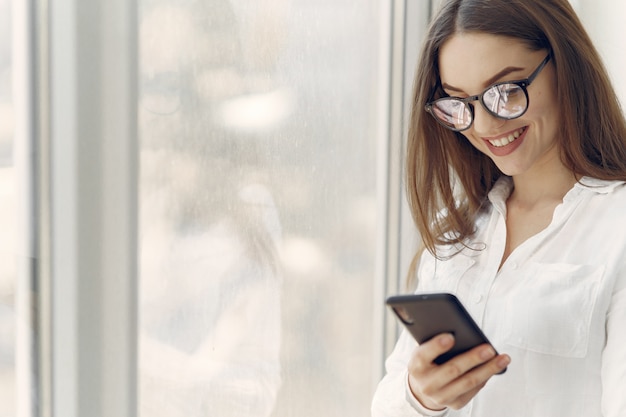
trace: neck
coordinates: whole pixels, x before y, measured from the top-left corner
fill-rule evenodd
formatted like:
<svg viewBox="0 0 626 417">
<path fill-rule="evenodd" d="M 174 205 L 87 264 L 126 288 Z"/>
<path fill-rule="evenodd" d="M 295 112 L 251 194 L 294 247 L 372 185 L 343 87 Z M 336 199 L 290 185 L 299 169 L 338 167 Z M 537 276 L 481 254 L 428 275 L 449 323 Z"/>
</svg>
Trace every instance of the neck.
<svg viewBox="0 0 626 417">
<path fill-rule="evenodd" d="M 558 164 L 547 169 L 540 171 L 527 172 L 513 177 L 514 189 L 509 199 L 510 202 L 523 206 L 530 207 L 543 203 L 556 201 L 561 202 L 566 193 L 574 186 L 578 179 L 575 174 L 570 171 L 563 164 Z"/>
</svg>

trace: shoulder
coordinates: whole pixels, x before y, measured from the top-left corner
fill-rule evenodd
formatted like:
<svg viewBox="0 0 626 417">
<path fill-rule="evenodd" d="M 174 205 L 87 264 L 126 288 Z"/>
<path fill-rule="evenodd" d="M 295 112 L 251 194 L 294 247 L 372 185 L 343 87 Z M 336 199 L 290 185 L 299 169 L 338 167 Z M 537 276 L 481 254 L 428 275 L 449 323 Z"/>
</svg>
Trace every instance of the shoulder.
<svg viewBox="0 0 626 417">
<path fill-rule="evenodd" d="M 616 209 L 623 213 L 623 205 L 626 204 L 626 181 L 614 180 L 602 180 L 589 177 L 583 177 L 566 196 L 564 200 L 582 198 L 588 201 L 592 204 L 602 205 L 607 210 Z"/>
<path fill-rule="evenodd" d="M 626 181 L 618 180 L 603 180 L 590 177 L 584 177 L 575 185 L 574 189 L 579 189 L 583 191 L 600 195 L 618 194 L 622 194 L 626 193 Z"/>
<path fill-rule="evenodd" d="M 564 206 L 571 209 L 564 210 L 571 216 L 578 228 L 597 230 L 603 230 L 605 234 L 609 229 L 622 228 L 626 223 L 626 181 L 609 181 L 583 177 L 563 199 Z"/>
</svg>

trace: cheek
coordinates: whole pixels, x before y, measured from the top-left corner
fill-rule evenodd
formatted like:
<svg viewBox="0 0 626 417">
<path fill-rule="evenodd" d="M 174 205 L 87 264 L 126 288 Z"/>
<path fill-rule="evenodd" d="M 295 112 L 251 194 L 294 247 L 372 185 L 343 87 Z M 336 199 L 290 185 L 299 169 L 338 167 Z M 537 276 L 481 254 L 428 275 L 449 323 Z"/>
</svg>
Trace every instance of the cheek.
<svg viewBox="0 0 626 417">
<path fill-rule="evenodd" d="M 548 72 L 547 74 L 548 78 L 544 80 L 533 89 L 534 85 L 530 87 L 529 96 L 529 104 L 527 112 L 523 117 L 527 118 L 540 119 L 556 123 L 558 122 L 559 107 L 557 97 L 556 87 L 555 89 L 556 81 L 552 73 Z"/>
<path fill-rule="evenodd" d="M 540 139 L 550 140 L 555 137 L 559 130 L 560 109 L 554 93 L 552 91 L 538 91 L 531 95 L 528 110 L 522 117 L 533 127 Z"/>
<path fill-rule="evenodd" d="M 555 108 L 556 102 L 555 98 L 550 94 L 542 93 L 540 92 L 531 97 L 526 115 L 543 115 L 547 113 L 551 113 Z"/>
<path fill-rule="evenodd" d="M 461 133 L 467 141 L 468 141 L 476 148 L 480 151 L 486 154 L 487 146 L 485 143 L 482 139 L 475 136 L 471 133 L 467 133 L 469 132 L 473 132 L 473 128 L 471 128 L 467 131 Z"/>
</svg>

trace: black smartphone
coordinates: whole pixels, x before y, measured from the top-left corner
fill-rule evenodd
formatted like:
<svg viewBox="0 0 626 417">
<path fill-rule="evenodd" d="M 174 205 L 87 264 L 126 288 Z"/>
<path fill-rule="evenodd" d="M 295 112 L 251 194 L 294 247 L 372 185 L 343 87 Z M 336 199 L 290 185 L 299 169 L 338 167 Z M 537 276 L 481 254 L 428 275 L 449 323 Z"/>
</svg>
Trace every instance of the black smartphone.
<svg viewBox="0 0 626 417">
<path fill-rule="evenodd" d="M 481 344 L 491 344 L 487 338 L 456 296 L 449 293 L 430 293 L 426 294 L 398 295 L 387 298 L 386 303 L 394 312 L 399 319 L 419 344 L 423 343 L 435 336 L 442 333 L 451 333 L 455 338 L 455 343 L 452 349 L 436 358 L 434 362 L 440 364 Z"/>
</svg>

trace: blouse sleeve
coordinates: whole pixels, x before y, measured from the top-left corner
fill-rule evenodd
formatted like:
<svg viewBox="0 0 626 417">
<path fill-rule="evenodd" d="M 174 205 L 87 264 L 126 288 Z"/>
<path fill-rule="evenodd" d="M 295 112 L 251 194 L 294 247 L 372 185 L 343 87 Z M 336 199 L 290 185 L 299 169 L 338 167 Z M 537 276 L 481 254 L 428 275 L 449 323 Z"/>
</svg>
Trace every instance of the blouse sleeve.
<svg viewBox="0 0 626 417">
<path fill-rule="evenodd" d="M 443 416 L 447 413 L 447 409 L 439 412 L 427 410 L 414 398 L 408 387 L 408 375 L 407 366 L 409 358 L 416 346 L 416 342 L 412 338 L 406 331 L 403 331 L 392 353 L 385 362 L 386 374 L 379 384 L 376 390 L 373 398 L 371 412 L 373 417 L 428 417 Z"/>
<path fill-rule="evenodd" d="M 404 328 L 393 351 L 385 363 L 386 374 L 377 387 L 373 398 L 371 412 L 373 417 L 437 417 L 446 415 L 448 410 L 436 411 L 425 409 L 412 394 L 408 385 L 408 362 L 417 344 L 411 335 Z M 429 262 L 424 262 L 426 255 L 422 255 L 419 268 L 421 272 L 417 275 L 422 276 L 423 268 Z"/>
</svg>

